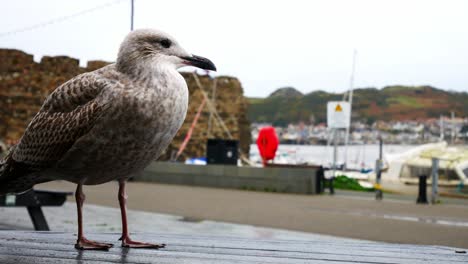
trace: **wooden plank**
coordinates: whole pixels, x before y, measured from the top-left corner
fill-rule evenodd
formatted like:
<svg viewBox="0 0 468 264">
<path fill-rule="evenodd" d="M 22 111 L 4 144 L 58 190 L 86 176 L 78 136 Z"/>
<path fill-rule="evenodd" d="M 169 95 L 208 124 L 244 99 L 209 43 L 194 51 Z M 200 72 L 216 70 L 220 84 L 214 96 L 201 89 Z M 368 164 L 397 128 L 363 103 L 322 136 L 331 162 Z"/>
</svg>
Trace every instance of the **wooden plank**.
<svg viewBox="0 0 468 264">
<path fill-rule="evenodd" d="M 339 240 L 332 242 L 324 242 L 319 240 L 311 241 L 266 240 L 211 236 L 197 236 L 154 234 L 134 234 L 134 238 L 149 241 L 166 243 L 168 247 L 158 250 L 121 248 L 118 244 L 119 234 L 89 234 L 88 238 L 117 244 L 109 251 L 77 251 L 73 247 L 76 237 L 71 233 L 48 232 L 11 231 L 0 231 L 0 263 L 67 263 L 71 261 L 91 263 L 154 263 L 157 259 L 157 263 L 328 263 L 422 263 L 426 264 L 435 263 L 468 263 L 468 254 L 455 253 L 456 248 L 447 247 L 395 244 L 361 241 L 352 242 Z"/>
</svg>

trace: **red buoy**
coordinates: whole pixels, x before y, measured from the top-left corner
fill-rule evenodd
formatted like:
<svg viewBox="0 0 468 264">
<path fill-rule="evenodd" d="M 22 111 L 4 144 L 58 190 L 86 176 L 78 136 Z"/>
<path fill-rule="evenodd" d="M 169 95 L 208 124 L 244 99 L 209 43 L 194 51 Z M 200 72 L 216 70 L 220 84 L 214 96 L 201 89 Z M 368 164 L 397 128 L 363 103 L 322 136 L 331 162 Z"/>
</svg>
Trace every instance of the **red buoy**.
<svg viewBox="0 0 468 264">
<path fill-rule="evenodd" d="M 264 127 L 260 129 L 258 137 L 257 142 L 256 141 L 264 165 L 266 164 L 268 160 L 273 160 L 276 154 L 277 149 L 279 144 L 279 140 L 274 128 L 270 126 L 266 127 Z"/>
</svg>

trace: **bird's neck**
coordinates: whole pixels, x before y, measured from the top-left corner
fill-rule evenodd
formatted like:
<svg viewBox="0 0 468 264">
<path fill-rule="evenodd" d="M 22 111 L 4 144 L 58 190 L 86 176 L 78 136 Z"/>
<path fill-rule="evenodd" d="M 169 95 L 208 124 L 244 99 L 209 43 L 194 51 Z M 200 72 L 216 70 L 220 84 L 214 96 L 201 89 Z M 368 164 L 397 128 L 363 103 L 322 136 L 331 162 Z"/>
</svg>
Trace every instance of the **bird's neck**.
<svg viewBox="0 0 468 264">
<path fill-rule="evenodd" d="M 142 81 L 147 84 L 156 84 L 160 82 L 163 82 L 176 76 L 180 76 L 176 68 L 172 64 L 163 62 L 151 61 L 146 62 L 142 61 L 130 63 L 123 62 L 121 61 L 117 61 L 116 66 L 117 70 L 125 74 L 132 79 L 136 81 Z"/>
</svg>

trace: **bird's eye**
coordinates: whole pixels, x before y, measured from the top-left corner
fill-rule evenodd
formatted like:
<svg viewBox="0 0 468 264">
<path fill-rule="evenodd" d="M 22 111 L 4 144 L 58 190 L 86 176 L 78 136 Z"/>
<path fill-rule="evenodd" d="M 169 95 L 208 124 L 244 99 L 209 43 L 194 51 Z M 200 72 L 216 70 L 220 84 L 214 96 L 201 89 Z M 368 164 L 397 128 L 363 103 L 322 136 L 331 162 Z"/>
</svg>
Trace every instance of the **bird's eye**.
<svg viewBox="0 0 468 264">
<path fill-rule="evenodd" d="M 170 40 L 168 39 L 164 39 L 160 41 L 160 44 L 165 48 L 169 48 L 171 45 L 172 44 Z"/>
</svg>

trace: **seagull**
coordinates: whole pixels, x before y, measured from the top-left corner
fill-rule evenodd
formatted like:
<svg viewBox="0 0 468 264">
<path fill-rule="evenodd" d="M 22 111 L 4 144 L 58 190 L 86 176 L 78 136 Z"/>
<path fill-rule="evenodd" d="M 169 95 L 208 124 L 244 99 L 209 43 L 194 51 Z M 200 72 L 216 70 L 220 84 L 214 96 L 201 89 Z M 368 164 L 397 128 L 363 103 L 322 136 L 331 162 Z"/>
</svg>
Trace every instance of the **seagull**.
<svg viewBox="0 0 468 264">
<path fill-rule="evenodd" d="M 188 90 L 186 82 L 177 69 L 186 66 L 192 66 L 207 70 L 216 71 L 216 67 L 209 59 L 186 52 L 173 37 L 164 32 L 152 29 L 139 29 L 129 33 L 121 44 L 116 62 L 94 71 L 78 75 L 56 88 L 47 98 L 39 111 L 29 124 L 19 142 L 0 163 L 0 195 L 10 193 L 21 193 L 30 189 L 36 184 L 56 180 L 65 180 L 77 184 L 75 195 L 77 207 L 78 233 L 75 249 L 108 249 L 114 245 L 89 240 L 84 236 L 82 207 L 85 200 L 83 185 L 95 185 L 117 180 L 119 184 L 118 195 L 122 221 L 122 235 L 120 239 L 122 247 L 149 248 L 162 248 L 166 244 L 155 244 L 135 241 L 130 238 L 127 223 L 126 203 L 127 197 L 125 189 L 126 181 L 133 175 L 141 171 L 160 155 L 168 146 L 183 123 L 186 116 L 188 105 Z"/>
</svg>

